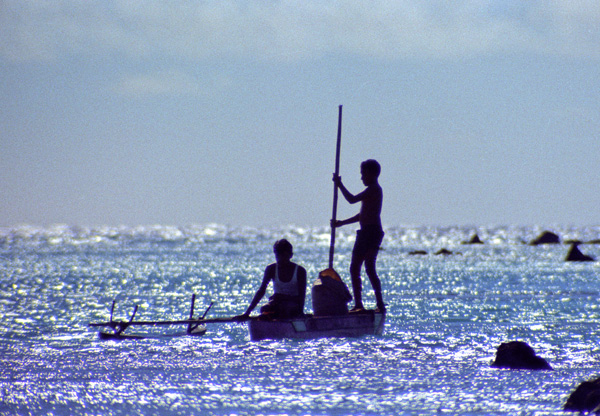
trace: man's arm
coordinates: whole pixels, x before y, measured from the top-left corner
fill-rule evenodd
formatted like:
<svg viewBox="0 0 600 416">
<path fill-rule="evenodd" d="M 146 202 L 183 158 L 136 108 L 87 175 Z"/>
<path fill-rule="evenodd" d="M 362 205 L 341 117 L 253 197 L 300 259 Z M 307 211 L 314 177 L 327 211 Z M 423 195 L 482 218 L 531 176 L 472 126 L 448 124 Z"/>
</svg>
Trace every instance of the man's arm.
<svg viewBox="0 0 600 416">
<path fill-rule="evenodd" d="M 334 182 L 340 190 L 345 199 L 351 204 L 353 204 L 360 201 L 361 199 L 360 197 L 364 192 L 360 194 L 356 195 L 356 196 L 349 192 L 342 182 L 342 180 L 341 176 L 337 175 L 334 174 L 333 179 Z"/>
<path fill-rule="evenodd" d="M 298 280 L 298 289 L 300 294 L 301 300 L 301 304 L 304 305 L 306 295 L 307 283 L 307 274 L 306 269 L 301 266 L 299 267 Z"/>
<path fill-rule="evenodd" d="M 360 218 L 360 213 L 354 216 L 344 220 L 336 220 L 334 224 L 332 223 L 331 225 L 337 228 L 345 225 L 354 223 L 359 222 Z"/>
<path fill-rule="evenodd" d="M 242 316 L 244 317 L 248 317 L 252 311 L 257 305 L 266 293 L 266 290 L 271 279 L 271 274 L 268 266 L 265 270 L 263 278 L 261 285 L 255 294 L 251 302 L 246 311 Z"/>
</svg>

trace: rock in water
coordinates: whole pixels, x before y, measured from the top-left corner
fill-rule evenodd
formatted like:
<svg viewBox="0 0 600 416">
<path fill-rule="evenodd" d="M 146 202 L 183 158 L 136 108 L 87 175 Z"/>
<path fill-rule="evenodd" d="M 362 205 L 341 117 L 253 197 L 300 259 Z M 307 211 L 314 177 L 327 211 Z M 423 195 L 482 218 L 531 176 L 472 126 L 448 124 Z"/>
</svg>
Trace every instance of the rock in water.
<svg viewBox="0 0 600 416">
<path fill-rule="evenodd" d="M 463 244 L 484 244 L 479 237 L 478 234 L 474 234 L 469 241 L 465 241 L 461 243 Z"/>
<path fill-rule="evenodd" d="M 584 254 L 579 250 L 578 246 L 580 243 L 575 241 L 571 243 L 571 246 L 565 258 L 565 261 L 584 261 L 582 262 L 590 261 L 594 261 L 596 260 L 592 257 Z"/>
<path fill-rule="evenodd" d="M 520 369 L 541 370 L 552 370 L 552 368 L 546 360 L 536 355 L 534 350 L 527 343 L 520 341 L 510 341 L 512 342 L 503 343 L 498 347 L 495 360 L 492 362 L 491 367 L 498 368 Z"/>
<path fill-rule="evenodd" d="M 549 231 L 543 231 L 540 235 L 529 243 L 530 245 L 551 244 L 556 244 L 560 243 L 560 239 L 558 235 Z"/>
<path fill-rule="evenodd" d="M 600 410 L 600 378 L 589 381 L 585 381 L 582 383 L 572 392 L 564 406 L 564 411 L 589 412 L 593 412 L 598 413 Z"/>
</svg>

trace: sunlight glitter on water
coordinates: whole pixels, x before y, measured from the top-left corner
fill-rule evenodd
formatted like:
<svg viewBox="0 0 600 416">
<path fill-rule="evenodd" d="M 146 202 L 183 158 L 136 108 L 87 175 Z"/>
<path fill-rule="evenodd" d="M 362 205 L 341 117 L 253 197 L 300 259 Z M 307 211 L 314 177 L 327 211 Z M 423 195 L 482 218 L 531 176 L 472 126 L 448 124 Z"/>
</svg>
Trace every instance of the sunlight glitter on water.
<svg viewBox="0 0 600 416">
<path fill-rule="evenodd" d="M 329 230 L 286 227 L 269 230 L 212 225 L 185 227 L 69 227 L 0 229 L 0 309 L 5 325 L 0 330 L 1 371 L 0 376 L 0 410 L 11 413 L 56 414 L 319 414 L 561 414 L 565 399 L 578 383 L 598 374 L 600 355 L 598 263 L 570 264 L 563 262 L 566 246 L 533 247 L 521 244 L 538 234 L 540 227 L 398 227 L 387 230 L 378 264 L 388 308 L 387 326 L 382 337 L 250 342 L 246 326 L 241 324 L 209 324 L 205 337 L 148 339 L 128 342 L 100 341 L 87 323 L 108 320 L 112 300 L 116 300 L 115 317 L 128 319 L 135 305 L 139 305 L 137 319 L 184 319 L 189 313 L 191 293 L 196 293 L 196 311 L 201 313 L 214 301 L 210 316 L 231 316 L 243 312 L 259 284 L 265 265 L 274 260 L 271 247 L 274 240 L 285 235 L 295 245 L 295 259 L 306 266 L 311 282 L 326 264 Z M 517 339 L 526 341 L 556 369 L 552 372 L 503 371 L 488 367 L 500 342 Z M 335 267 L 346 281 L 354 232 L 339 233 Z M 598 239 L 599 227 L 556 229 L 565 238 Z M 476 231 L 486 243 L 480 246 L 462 245 Z M 585 245 L 585 251 L 598 258 L 598 245 Z M 456 253 L 447 257 L 432 254 L 443 247 Z M 369 283 L 365 283 L 366 304 L 373 304 Z M 417 248 L 429 253 L 418 258 L 408 253 Z M 310 289 L 306 309 L 311 310 Z"/>
</svg>

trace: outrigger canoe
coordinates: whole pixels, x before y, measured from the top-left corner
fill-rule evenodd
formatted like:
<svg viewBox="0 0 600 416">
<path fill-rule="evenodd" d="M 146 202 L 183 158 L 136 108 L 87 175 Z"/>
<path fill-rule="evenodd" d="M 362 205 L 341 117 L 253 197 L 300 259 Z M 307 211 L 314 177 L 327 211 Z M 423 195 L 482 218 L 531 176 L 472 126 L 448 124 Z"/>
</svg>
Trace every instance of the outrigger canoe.
<svg viewBox="0 0 600 416">
<path fill-rule="evenodd" d="M 310 339 L 332 337 L 357 337 L 365 335 L 381 335 L 384 329 L 385 319 L 385 313 L 368 310 L 359 312 L 320 316 L 307 315 L 291 319 L 267 319 L 263 316 L 253 317 L 246 319 L 251 341 L 287 339 Z M 194 336 L 206 334 L 205 324 L 219 322 L 243 322 L 236 317 L 226 318 L 204 319 L 212 304 L 208 308 L 202 317 L 198 319 L 193 318 L 195 295 L 193 295 L 190 310 L 189 319 L 174 321 L 133 321 L 137 310 L 136 305 L 129 321 L 113 321 L 114 301 L 111 310 L 109 322 L 92 323 L 88 326 L 111 328 L 113 333 L 100 331 L 99 335 L 101 339 L 139 339 L 147 336 L 123 334 L 126 329 L 133 326 L 187 325 L 187 331 L 176 335 L 189 335 Z M 329 268 L 320 273 L 342 281 L 333 268 L 333 262 L 336 227 L 332 227 L 331 232 L 329 259 Z M 335 176 L 339 175 L 340 148 L 341 140 L 342 105 L 339 109 L 336 149 Z M 332 216 L 331 224 L 336 222 L 338 187 L 334 182 L 334 192 Z M 348 299 L 343 304 L 345 310 Z M 324 313 L 336 313 L 330 310 Z"/>
<path fill-rule="evenodd" d="M 225 318 L 216 318 L 204 319 L 210 306 L 201 318 L 193 318 L 195 295 L 193 295 L 189 319 L 166 321 L 133 321 L 137 311 L 137 305 L 129 320 L 113 320 L 113 313 L 116 302 L 113 302 L 109 321 L 105 322 L 90 323 L 89 327 L 111 328 L 112 332 L 104 330 L 98 332 L 99 338 L 105 340 L 118 340 L 171 337 L 178 336 L 200 336 L 206 334 L 206 324 L 213 323 L 247 323 L 251 341 L 289 339 L 311 339 L 331 337 L 359 337 L 365 335 L 381 335 L 384 329 L 385 319 L 385 313 L 366 310 L 362 312 L 331 316 L 321 316 L 305 315 L 301 317 L 289 319 L 267 319 L 263 316 L 255 316 L 241 322 L 237 317 Z M 160 336 L 145 334 L 124 334 L 125 330 L 131 327 L 144 326 L 180 326 L 186 325 L 186 332 L 168 333 Z"/>
</svg>

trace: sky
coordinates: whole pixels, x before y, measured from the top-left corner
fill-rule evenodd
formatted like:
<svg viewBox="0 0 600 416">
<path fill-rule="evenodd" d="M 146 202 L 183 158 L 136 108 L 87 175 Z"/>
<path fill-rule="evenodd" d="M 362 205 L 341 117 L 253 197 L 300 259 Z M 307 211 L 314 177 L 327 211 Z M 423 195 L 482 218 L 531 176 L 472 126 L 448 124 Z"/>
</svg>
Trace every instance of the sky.
<svg viewBox="0 0 600 416">
<path fill-rule="evenodd" d="M 85 226 L 221 224 L 235 226 L 328 226 L 332 213 L 334 163 L 339 105 L 343 105 L 340 175 L 351 192 L 361 192 L 360 162 L 371 157 L 380 161 L 384 203 L 382 218 L 384 225 L 600 225 L 600 3 L 596 0 L 449 0 L 445 1 L 319 0 L 118 1 L 104 0 L 3 0 L 0 7 L 0 226 L 68 224 Z M 353 216 L 360 209 L 339 197 L 337 218 Z"/>
</svg>

